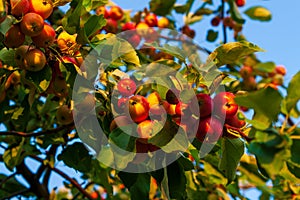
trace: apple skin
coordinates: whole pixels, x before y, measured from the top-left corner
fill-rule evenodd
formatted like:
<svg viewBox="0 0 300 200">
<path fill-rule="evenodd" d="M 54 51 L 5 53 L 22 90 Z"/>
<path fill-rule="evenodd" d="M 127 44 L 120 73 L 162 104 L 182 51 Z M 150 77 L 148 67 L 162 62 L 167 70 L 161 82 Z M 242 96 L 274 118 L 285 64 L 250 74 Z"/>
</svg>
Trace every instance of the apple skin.
<svg viewBox="0 0 300 200">
<path fill-rule="evenodd" d="M 45 22 L 42 32 L 38 35 L 34 37 L 32 37 L 32 40 L 37 47 L 45 48 L 49 46 L 54 43 L 55 39 L 56 33 L 52 26 L 46 23 Z"/>
<path fill-rule="evenodd" d="M 150 109 L 149 104 L 146 98 L 142 96 L 138 95 L 134 95 L 136 96 L 132 96 L 128 101 L 126 105 L 126 109 L 128 109 L 129 113 L 131 118 L 134 122 L 139 123 L 147 119 L 149 115 L 149 111 Z"/>
<path fill-rule="evenodd" d="M 206 142 L 213 143 L 217 141 L 221 136 L 222 135 L 223 127 L 222 123 L 216 118 L 213 115 L 212 117 L 208 117 L 200 120 L 196 136 L 196 138 L 202 142 Z M 207 135 L 207 139 L 206 137 Z"/>
<path fill-rule="evenodd" d="M 170 24 L 170 23 L 168 19 L 169 18 L 163 17 L 159 19 L 157 23 L 157 26 L 160 28 L 168 28 Z"/>
<path fill-rule="evenodd" d="M 125 79 L 122 79 L 118 82 L 117 87 L 118 90 L 120 94 L 126 97 L 129 96 L 133 95 L 136 89 L 136 84 L 133 80 L 128 78 L 123 78 Z"/>
<path fill-rule="evenodd" d="M 146 37 L 149 33 L 149 25 L 144 22 L 139 22 L 136 26 L 136 28 L 137 34 L 141 36 L 142 37 Z"/>
<path fill-rule="evenodd" d="M 21 31 L 26 35 L 33 37 L 39 35 L 42 31 L 44 27 L 44 20 L 39 14 L 33 13 L 30 12 L 30 13 L 25 14 L 25 15 L 22 20 L 20 24 Z"/>
<path fill-rule="evenodd" d="M 211 21 L 211 25 L 215 27 L 219 25 L 221 21 L 221 20 L 220 16 L 215 16 Z"/>
<path fill-rule="evenodd" d="M 240 73 L 241 77 L 245 79 L 249 78 L 251 75 L 252 77 L 253 71 L 252 67 L 248 66 L 243 66 L 242 68 L 241 66 Z"/>
<path fill-rule="evenodd" d="M 176 104 L 171 104 L 166 101 L 162 101 L 162 105 L 168 114 L 172 116 L 175 115 L 176 115 Z"/>
<path fill-rule="evenodd" d="M 149 120 L 146 120 L 142 121 L 142 122 L 138 124 L 137 129 L 137 133 L 139 137 L 138 140 L 142 143 L 146 144 L 148 143 L 148 139 L 152 136 L 153 132 L 153 128 L 154 124 L 153 121 Z"/>
<path fill-rule="evenodd" d="M 16 48 L 22 45 L 25 41 L 25 36 L 21 31 L 20 27 L 19 26 L 15 24 L 16 25 L 12 25 L 8 31 L 7 31 L 5 35 L 4 42 L 3 42 L 6 47 L 11 48 Z"/>
<path fill-rule="evenodd" d="M 199 107 L 200 115 L 201 118 L 206 117 L 210 115 L 211 115 L 213 104 L 213 102 L 210 96 L 210 95 L 204 93 L 200 93 L 196 95 L 196 99 L 197 97 Z"/>
<path fill-rule="evenodd" d="M 157 17 L 155 14 L 151 13 L 149 13 L 149 14 L 145 16 L 144 20 L 147 25 L 148 23 L 148 26 L 152 27 L 157 26 L 158 22 Z"/>
<path fill-rule="evenodd" d="M 72 112 L 68 106 L 66 105 L 62 105 L 64 106 L 59 107 L 56 113 L 56 116 L 58 124 L 65 125 L 71 124 L 73 121 L 73 116 Z"/>
<path fill-rule="evenodd" d="M 238 109 L 238 105 L 234 102 L 235 95 L 233 93 L 229 92 L 220 92 L 214 97 L 213 101 L 213 105 L 214 113 L 215 113 L 219 116 L 225 116 L 225 118 L 229 118 L 233 116 L 237 113 Z"/>
<path fill-rule="evenodd" d="M 29 2 L 30 6 L 29 11 L 32 12 L 39 14 L 43 19 L 47 19 L 51 14 L 53 11 L 53 7 L 52 0 L 29 0 Z"/>
<path fill-rule="evenodd" d="M 131 22 L 126 22 L 122 27 L 122 31 L 133 30 L 136 28 L 136 27 L 135 23 Z"/>
<path fill-rule="evenodd" d="M 134 48 L 138 46 L 139 45 L 141 41 L 141 37 L 137 34 L 133 34 L 132 36 L 127 39 L 127 40 Z"/>
<path fill-rule="evenodd" d="M 237 114 L 230 118 L 227 118 L 225 121 L 225 123 L 233 127 L 240 128 L 244 127 L 246 124 L 245 120 L 243 119 L 239 119 L 239 115 L 241 115 L 244 117 L 242 118 L 246 118 L 244 116 L 242 113 L 238 112 Z"/>
<path fill-rule="evenodd" d="M 123 10 L 118 6 L 112 6 L 110 9 L 109 13 L 109 17 L 112 18 L 112 19 L 117 21 L 122 19 L 124 14 Z"/>
<path fill-rule="evenodd" d="M 179 102 L 179 98 L 178 100 L 180 93 L 180 91 L 176 89 L 169 89 L 166 94 L 166 99 L 168 103 L 173 104 L 178 104 Z"/>
<path fill-rule="evenodd" d="M 118 105 L 114 106 L 115 111 L 118 113 L 124 113 L 126 107 L 127 101 L 130 99 L 127 97 L 122 97 L 118 99 L 117 104 Z"/>
<path fill-rule="evenodd" d="M 76 44 L 76 42 L 77 34 L 70 35 L 70 34 L 65 31 L 64 31 L 60 33 L 57 38 L 57 44 L 61 51 L 63 52 L 67 52 L 72 46 Z"/>
<path fill-rule="evenodd" d="M 104 30 L 108 33 L 117 33 L 118 31 L 118 22 L 115 20 L 110 18 L 106 20 L 108 21 L 107 22 L 104 28 Z"/>
<path fill-rule="evenodd" d="M 36 72 L 42 70 L 45 66 L 47 62 L 45 54 L 40 50 L 38 49 L 32 49 L 28 51 L 27 51 L 25 55 L 24 56 L 24 66 L 26 70 Z"/>
<path fill-rule="evenodd" d="M 105 19 L 109 18 L 109 13 L 106 8 L 105 6 L 100 6 L 98 7 L 97 7 L 95 11 L 96 15 L 99 15 L 97 16 L 102 15 L 103 15 Z"/>
<path fill-rule="evenodd" d="M 277 66 L 275 69 L 276 73 L 279 74 L 283 75 L 283 77 L 286 73 L 286 68 L 283 66 Z"/>
<path fill-rule="evenodd" d="M 20 17 L 24 15 L 29 12 L 30 4 L 28 0 L 10 0 L 11 12 L 12 15 L 16 17 Z"/>
<path fill-rule="evenodd" d="M 239 7 L 243 7 L 246 3 L 246 0 L 237 0 L 235 1 L 237 6 Z"/>
</svg>

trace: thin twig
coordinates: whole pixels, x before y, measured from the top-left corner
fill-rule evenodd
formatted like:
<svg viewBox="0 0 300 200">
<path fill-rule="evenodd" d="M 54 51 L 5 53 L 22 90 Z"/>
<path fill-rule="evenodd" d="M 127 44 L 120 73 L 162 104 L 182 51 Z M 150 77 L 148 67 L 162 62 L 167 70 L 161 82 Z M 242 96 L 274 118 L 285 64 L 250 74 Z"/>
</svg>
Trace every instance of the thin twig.
<svg viewBox="0 0 300 200">
<path fill-rule="evenodd" d="M 227 27 L 223 24 L 225 23 L 222 23 L 223 34 L 224 38 L 223 41 L 224 39 L 223 43 L 226 44 L 227 42 L 227 29 L 226 31 Z M 220 1 L 222 2 L 221 9 L 221 19 L 224 20 L 225 16 L 225 2 L 224 0 Z"/>
<path fill-rule="evenodd" d="M 0 188 L 2 188 L 2 185 L 8 181 L 10 179 L 14 177 L 17 173 L 16 172 L 8 176 L 0 182 Z"/>
<path fill-rule="evenodd" d="M 18 191 L 14 193 L 10 194 L 10 195 L 1 199 L 0 200 L 5 200 L 10 199 L 16 196 L 24 194 L 30 191 L 30 189 L 23 189 L 25 190 Z"/>
</svg>

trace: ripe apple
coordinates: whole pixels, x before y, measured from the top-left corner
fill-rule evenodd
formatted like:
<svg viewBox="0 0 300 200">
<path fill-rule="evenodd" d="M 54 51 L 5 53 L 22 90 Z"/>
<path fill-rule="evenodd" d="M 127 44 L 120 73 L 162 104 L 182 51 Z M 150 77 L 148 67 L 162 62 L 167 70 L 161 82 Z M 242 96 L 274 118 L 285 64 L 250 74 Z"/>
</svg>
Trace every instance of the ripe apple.
<svg viewBox="0 0 300 200">
<path fill-rule="evenodd" d="M 139 45 L 141 41 L 141 37 L 137 34 L 134 34 L 127 39 L 127 40 L 134 48 L 138 46 Z"/>
<path fill-rule="evenodd" d="M 123 78 L 125 79 L 122 79 L 118 82 L 117 87 L 118 90 L 121 95 L 125 96 L 129 96 L 133 95 L 136 89 L 136 84 L 133 80 L 128 78 Z"/>
<path fill-rule="evenodd" d="M 126 116 L 122 115 L 119 116 L 115 117 L 117 118 L 114 118 L 110 125 L 110 130 L 111 132 L 118 127 L 126 126 L 131 124 L 133 123 L 131 119 Z"/>
<path fill-rule="evenodd" d="M 160 28 L 168 28 L 170 24 L 170 23 L 168 19 L 169 18 L 163 17 L 159 19 L 157 23 L 157 26 Z"/>
<path fill-rule="evenodd" d="M 53 5 L 52 0 L 29 0 L 30 6 L 30 12 L 36 13 L 40 15 L 43 19 L 47 19 L 51 14 L 53 11 Z"/>
<path fill-rule="evenodd" d="M 33 13 L 27 13 L 23 18 L 20 24 L 21 31 L 26 35 L 33 37 L 39 35 L 42 31 L 44 27 L 44 20 L 39 14 Z"/>
<path fill-rule="evenodd" d="M 276 85 L 283 85 L 284 82 L 284 78 L 282 74 L 275 74 L 273 78 L 272 76 L 272 83 Z"/>
<path fill-rule="evenodd" d="M 255 90 L 257 88 L 257 84 L 256 80 L 254 76 L 249 76 L 249 77 L 244 79 L 244 86 L 246 90 Z"/>
<path fill-rule="evenodd" d="M 106 8 L 105 6 L 100 6 L 98 7 L 97 7 L 95 11 L 96 15 L 99 15 L 97 16 L 102 15 L 103 15 L 105 19 L 109 18 L 109 13 Z"/>
<path fill-rule="evenodd" d="M 189 104 L 181 102 L 180 101 L 177 105 L 176 103 L 175 111 L 176 115 L 181 116 L 181 117 L 188 116 L 190 117 L 192 114 L 192 112 L 191 112 Z"/>
<path fill-rule="evenodd" d="M 30 46 L 26 45 L 22 45 L 16 49 L 14 57 L 15 59 L 16 66 L 22 69 L 24 68 L 24 57 L 27 51 L 29 51 L 31 49 Z"/>
<path fill-rule="evenodd" d="M 110 8 L 109 15 L 111 19 L 112 17 L 112 19 L 117 21 L 122 19 L 124 14 L 123 10 L 118 6 L 113 6 Z"/>
<path fill-rule="evenodd" d="M 137 33 L 138 34 L 142 37 L 144 37 L 148 35 L 149 33 L 149 28 L 148 24 L 147 24 L 144 22 L 140 22 L 136 25 L 136 29 Z"/>
<path fill-rule="evenodd" d="M 223 127 L 222 123 L 216 118 L 213 115 L 212 117 L 208 117 L 200 120 L 196 136 L 196 138 L 202 142 L 206 142 L 213 143 L 217 141 L 221 136 L 222 135 Z"/>
<path fill-rule="evenodd" d="M 145 120 L 138 124 L 137 128 L 137 132 L 139 137 L 138 140 L 142 143 L 146 144 L 148 143 L 148 139 L 153 135 L 153 130 L 154 122 L 150 120 Z"/>
<path fill-rule="evenodd" d="M 157 26 L 158 22 L 157 17 L 154 13 L 149 13 L 149 14 L 145 16 L 144 20 L 147 25 L 151 27 Z"/>
<path fill-rule="evenodd" d="M 286 73 L 286 68 L 283 66 L 278 66 L 275 68 L 275 72 L 284 76 Z"/>
<path fill-rule="evenodd" d="M 215 113 L 220 116 L 226 116 L 226 118 L 228 118 L 232 117 L 237 113 L 238 109 L 238 105 L 234 102 L 234 98 L 235 96 L 233 93 L 229 92 L 220 92 L 214 97 L 213 102 L 213 108 Z"/>
<path fill-rule="evenodd" d="M 180 93 L 180 91 L 179 90 L 174 88 L 175 89 L 169 89 L 166 94 L 166 99 L 168 103 L 173 104 L 178 104 L 179 102 L 179 98 L 178 100 Z"/>
<path fill-rule="evenodd" d="M 244 127 L 246 124 L 245 119 L 245 115 L 244 117 L 243 113 L 239 112 L 237 112 L 237 114 L 230 118 L 227 118 L 225 121 L 225 123 L 233 127 L 240 128 Z"/>
<path fill-rule="evenodd" d="M 24 15 L 29 12 L 29 9 L 30 5 L 28 0 L 10 0 L 11 12 L 12 15 L 16 17 L 20 17 Z"/>
<path fill-rule="evenodd" d="M 188 26 L 189 25 L 185 25 L 181 28 L 181 32 L 191 38 L 194 38 L 195 36 L 195 31 Z"/>
<path fill-rule="evenodd" d="M 223 25 L 227 27 L 233 27 L 234 26 L 234 22 L 232 18 L 230 17 L 225 17 L 223 20 Z"/>
<path fill-rule="evenodd" d="M 133 30 L 136 28 L 136 27 L 135 23 L 131 22 L 126 22 L 122 27 L 122 31 Z"/>
<path fill-rule="evenodd" d="M 253 68 L 249 66 L 243 66 L 242 68 L 241 66 L 240 73 L 241 77 L 245 79 L 250 78 L 248 77 L 252 76 L 253 70 Z"/>
<path fill-rule="evenodd" d="M 134 95 L 136 96 L 132 96 L 127 102 L 126 108 L 128 108 L 130 116 L 134 122 L 139 123 L 147 119 L 149 115 L 149 111 L 150 109 L 149 104 L 146 98 L 142 96 L 138 95 Z"/>
<path fill-rule="evenodd" d="M 14 71 L 7 79 L 4 87 L 6 90 L 11 86 L 14 86 L 20 83 L 21 77 L 20 73 L 18 71 Z"/>
<path fill-rule="evenodd" d="M 71 109 L 66 105 L 62 105 L 64 106 L 60 106 L 57 110 L 56 115 L 57 123 L 63 125 L 67 125 L 72 123 L 73 121 L 73 115 Z"/>
<path fill-rule="evenodd" d="M 130 99 L 127 97 L 122 97 L 118 99 L 117 104 L 118 105 L 114 105 L 114 110 L 118 113 L 124 113 L 126 107 L 127 101 Z"/>
<path fill-rule="evenodd" d="M 117 33 L 118 31 L 118 22 L 115 20 L 110 18 L 106 20 L 108 21 L 107 22 L 104 28 L 104 30 L 108 33 Z"/>
<path fill-rule="evenodd" d="M 16 25 L 12 25 L 6 33 L 5 35 L 4 42 L 3 42 L 6 47 L 11 48 L 16 48 L 22 45 L 25 41 L 25 36 L 21 31 L 20 27 L 19 26 L 15 24 Z"/>
<path fill-rule="evenodd" d="M 200 115 L 201 118 L 206 117 L 210 115 L 211 115 L 213 105 L 212 107 L 212 105 L 213 103 L 211 98 L 210 95 L 202 93 L 200 93 L 196 95 L 196 99 L 197 97 L 199 107 Z"/>
<path fill-rule="evenodd" d="M 220 16 L 215 16 L 211 21 L 211 25 L 216 27 L 217 26 L 220 24 L 221 20 Z"/>
<path fill-rule="evenodd" d="M 243 7 L 246 3 L 246 0 L 237 0 L 235 1 L 237 6 L 239 7 Z"/>
<path fill-rule="evenodd" d="M 24 58 L 24 66 L 26 70 L 31 71 L 37 72 L 38 71 L 42 70 L 45 66 L 47 61 L 46 58 L 45 54 L 40 50 L 38 49 L 31 49 L 25 53 Z"/>
<path fill-rule="evenodd" d="M 176 110 L 175 112 L 176 108 L 176 104 L 171 104 L 166 101 L 162 101 L 162 104 L 167 113 L 172 116 L 175 115 L 176 115 Z"/>
<path fill-rule="evenodd" d="M 32 37 L 32 40 L 37 47 L 45 48 L 51 45 L 55 40 L 56 33 L 52 26 L 46 23 L 45 22 L 42 32 L 38 35 L 34 37 Z"/>
<path fill-rule="evenodd" d="M 69 50 L 69 48 L 70 48 L 76 44 L 76 42 L 77 34 L 73 34 L 73 35 L 70 34 L 65 31 L 64 31 L 60 33 L 57 38 L 57 42 L 58 46 L 62 52 L 65 52 Z"/>
</svg>

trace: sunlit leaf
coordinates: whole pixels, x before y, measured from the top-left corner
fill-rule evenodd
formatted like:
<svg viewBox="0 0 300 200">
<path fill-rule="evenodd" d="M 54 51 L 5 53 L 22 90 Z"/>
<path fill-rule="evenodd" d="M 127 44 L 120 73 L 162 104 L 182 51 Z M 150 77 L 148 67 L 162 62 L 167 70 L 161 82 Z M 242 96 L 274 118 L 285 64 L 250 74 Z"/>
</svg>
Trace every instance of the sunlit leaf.
<svg viewBox="0 0 300 200">
<path fill-rule="evenodd" d="M 249 17 L 254 20 L 265 21 L 270 21 L 272 19 L 272 15 L 270 11 L 266 8 L 261 6 L 254 6 L 250 8 L 245 11 L 245 14 Z"/>
</svg>

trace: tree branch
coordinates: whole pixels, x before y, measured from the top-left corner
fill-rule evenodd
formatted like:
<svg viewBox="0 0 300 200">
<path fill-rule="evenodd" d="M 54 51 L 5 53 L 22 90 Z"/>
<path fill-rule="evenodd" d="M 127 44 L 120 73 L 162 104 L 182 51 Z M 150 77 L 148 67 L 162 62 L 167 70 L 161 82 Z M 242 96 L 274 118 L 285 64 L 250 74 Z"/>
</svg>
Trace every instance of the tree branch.
<svg viewBox="0 0 300 200">
<path fill-rule="evenodd" d="M 26 193 L 30 191 L 30 189 L 23 189 L 25 190 L 18 191 L 8 196 L 1 199 L 0 200 L 5 200 L 10 199 L 16 196 L 25 194 Z"/>
<path fill-rule="evenodd" d="M 221 19 L 224 20 L 225 16 L 225 0 L 221 0 L 222 4 L 221 5 Z M 222 23 L 222 27 L 224 39 L 222 40 L 224 40 L 223 43 L 226 44 L 227 42 L 227 29 L 226 31 L 227 27 L 223 24 L 225 23 Z"/>
<path fill-rule="evenodd" d="M 82 187 L 78 182 L 70 177 L 60 170 L 56 168 L 55 167 L 48 164 L 47 163 L 47 167 L 55 172 L 70 182 L 75 187 L 86 197 L 91 200 L 93 200 L 93 199 L 90 194 L 86 191 Z M 44 163 L 44 160 L 34 155 L 30 156 L 30 157 L 42 163 Z"/>
<path fill-rule="evenodd" d="M 13 178 L 17 173 L 14 173 L 10 175 L 5 178 L 6 179 L 1 180 L 0 184 L 0 188 L 2 188 L 2 185 L 6 183 L 9 179 Z M 1 156 L 2 156 L 2 155 L 1 154 Z"/>
</svg>

